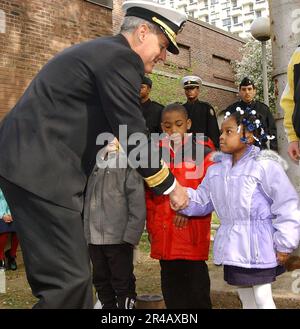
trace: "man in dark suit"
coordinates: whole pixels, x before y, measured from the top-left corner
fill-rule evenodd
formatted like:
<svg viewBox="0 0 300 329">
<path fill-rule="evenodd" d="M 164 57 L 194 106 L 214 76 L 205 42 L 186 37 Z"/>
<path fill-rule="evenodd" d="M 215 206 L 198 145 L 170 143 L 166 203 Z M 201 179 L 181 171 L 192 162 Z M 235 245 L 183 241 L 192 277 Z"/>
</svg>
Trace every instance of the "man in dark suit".
<svg viewBox="0 0 300 329">
<path fill-rule="evenodd" d="M 181 81 L 183 87 L 187 98 L 187 103 L 183 104 L 187 111 L 192 123 L 190 130 L 193 134 L 198 133 L 202 133 L 210 138 L 213 142 L 216 148 L 220 147 L 219 146 L 219 138 L 220 134 L 217 120 L 214 109 L 209 103 L 205 102 L 199 100 L 200 88 L 202 84 L 201 78 L 197 76 L 185 76 Z"/>
<path fill-rule="evenodd" d="M 0 184 L 14 217 L 21 246 L 28 280 L 34 295 L 39 299 L 36 308 L 92 308 L 92 290 L 89 259 L 82 224 L 82 216 L 85 186 L 96 159 L 96 139 L 99 134 L 110 131 L 119 138 L 119 125 L 127 125 L 128 136 L 136 132 L 146 132 L 145 122 L 141 114 L 139 94 L 142 80 L 145 73 L 150 73 L 157 62 L 165 60 L 167 49 L 176 55 L 179 51 L 175 38 L 186 19 L 185 15 L 159 5 L 142 1 L 125 1 L 123 7 L 127 12 L 119 35 L 100 38 L 71 47 L 58 54 L 44 66 L 31 83 L 19 101 L 2 122 L 0 128 Z M 187 204 L 187 196 L 184 189 L 178 184 L 166 166 L 159 162 L 159 168 L 137 168 L 148 184 L 156 193 L 170 195 L 171 204 L 175 210 L 182 208 Z M 138 146 L 151 153 L 147 143 Z M 127 145 L 129 154 L 135 146 Z M 126 140 L 119 139 L 121 144 L 125 146 Z"/>
<path fill-rule="evenodd" d="M 278 151 L 277 138 L 277 131 L 275 122 L 274 118 L 267 105 L 255 99 L 256 92 L 256 88 L 253 81 L 246 77 L 240 82 L 239 88 L 239 93 L 241 100 L 229 106 L 225 111 L 233 112 L 239 107 L 244 110 L 248 107 L 256 111 L 259 115 L 266 133 L 269 135 L 274 137 L 270 142 L 270 149 L 275 150 L 273 151 Z M 262 150 L 268 148 L 267 142 L 263 142 L 261 146 Z"/>
<path fill-rule="evenodd" d="M 149 133 L 161 133 L 161 114 L 163 107 L 164 106 L 150 99 L 150 94 L 152 87 L 152 81 L 149 77 L 145 76 L 144 76 L 141 87 L 140 93 L 141 103 L 141 107 L 143 115 L 146 121 L 146 125 L 149 130 Z"/>
</svg>

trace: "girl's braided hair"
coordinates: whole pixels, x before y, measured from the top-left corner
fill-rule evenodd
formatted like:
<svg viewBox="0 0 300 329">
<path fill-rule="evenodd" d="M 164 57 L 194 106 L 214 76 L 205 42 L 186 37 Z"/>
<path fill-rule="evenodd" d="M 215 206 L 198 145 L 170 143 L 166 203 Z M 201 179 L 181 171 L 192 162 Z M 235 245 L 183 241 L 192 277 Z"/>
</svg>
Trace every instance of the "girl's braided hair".
<svg viewBox="0 0 300 329">
<path fill-rule="evenodd" d="M 243 135 L 241 139 L 242 143 L 247 143 L 247 139 L 245 135 L 246 130 L 253 133 L 254 141 L 255 139 L 254 145 L 261 146 L 262 142 L 274 139 L 276 136 L 270 136 L 266 131 L 262 123 L 262 118 L 255 110 L 250 107 L 248 107 L 244 110 L 239 107 L 236 107 L 235 110 L 229 111 L 225 113 L 224 119 L 227 119 L 230 115 L 230 117 L 234 117 L 237 123 L 238 127 L 243 126 Z"/>
</svg>

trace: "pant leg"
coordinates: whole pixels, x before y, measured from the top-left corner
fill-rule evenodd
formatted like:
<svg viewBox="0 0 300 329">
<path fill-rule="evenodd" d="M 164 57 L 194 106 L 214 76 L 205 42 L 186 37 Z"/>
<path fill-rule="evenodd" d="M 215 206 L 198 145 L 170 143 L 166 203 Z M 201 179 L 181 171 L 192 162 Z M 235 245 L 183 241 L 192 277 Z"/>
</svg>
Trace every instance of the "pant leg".
<svg viewBox="0 0 300 329">
<path fill-rule="evenodd" d="M 92 288 L 90 270 L 90 264 L 86 242 L 84 237 L 81 213 L 54 204 L 16 186 L 1 178 L 0 184 L 13 216 L 22 251 L 28 281 L 31 287 L 33 295 L 40 299 L 34 308 L 65 308 L 76 309 L 93 307 Z"/>
<path fill-rule="evenodd" d="M 193 309 L 211 309 L 212 307 L 210 296 L 210 280 L 207 265 L 205 261 L 186 261 L 186 269 L 189 274 L 189 279 L 188 281 L 189 287 L 187 290 L 187 294 L 188 308 Z"/>
<path fill-rule="evenodd" d="M 117 308 L 115 292 L 112 286 L 111 281 L 111 273 L 108 261 L 108 259 L 105 254 L 104 250 L 105 246 L 101 245 L 95 245 L 89 244 L 89 251 L 93 266 L 93 283 L 97 292 L 98 299 L 101 303 L 103 309 L 113 309 Z"/>
<path fill-rule="evenodd" d="M 8 238 L 9 233 L 1 233 L 0 236 L 0 260 L 4 260 L 5 258 L 4 251 Z"/>
<path fill-rule="evenodd" d="M 189 292 L 187 290 L 189 286 L 188 282 L 189 278 L 189 274 L 186 269 L 186 263 L 181 260 L 160 260 L 161 272 L 161 288 L 164 299 L 165 304 L 167 309 L 187 309 L 189 305 L 187 297 Z"/>
<path fill-rule="evenodd" d="M 10 256 L 14 258 L 16 257 L 16 254 L 19 243 L 19 240 L 16 233 L 14 232 L 12 232 L 11 235 L 11 241 Z"/>
<path fill-rule="evenodd" d="M 127 243 L 122 244 L 114 245 L 106 245 L 105 251 L 108 258 L 110 268 L 112 276 L 111 277 L 111 283 L 116 295 L 117 300 L 118 308 L 123 309 L 130 309 L 135 307 L 136 295 L 136 289 L 134 272 L 133 259 L 133 246 Z"/>
<path fill-rule="evenodd" d="M 161 270 L 161 287 L 167 309 L 211 309 L 210 290 L 210 282 L 207 265 L 204 261 L 178 260 L 160 260 Z"/>
</svg>

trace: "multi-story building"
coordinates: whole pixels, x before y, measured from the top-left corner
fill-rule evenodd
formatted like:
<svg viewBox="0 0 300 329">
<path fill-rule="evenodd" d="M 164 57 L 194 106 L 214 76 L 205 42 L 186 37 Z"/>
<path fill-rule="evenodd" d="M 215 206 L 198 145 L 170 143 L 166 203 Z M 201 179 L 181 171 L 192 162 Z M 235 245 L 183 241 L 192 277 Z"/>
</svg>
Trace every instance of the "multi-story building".
<svg viewBox="0 0 300 329">
<path fill-rule="evenodd" d="M 255 18 L 269 16 L 268 0 L 158 0 L 157 2 L 163 5 L 169 6 L 185 12 L 192 18 L 201 20 L 235 34 L 243 38 L 247 38 L 251 36 L 250 31 L 251 24 Z"/>
</svg>

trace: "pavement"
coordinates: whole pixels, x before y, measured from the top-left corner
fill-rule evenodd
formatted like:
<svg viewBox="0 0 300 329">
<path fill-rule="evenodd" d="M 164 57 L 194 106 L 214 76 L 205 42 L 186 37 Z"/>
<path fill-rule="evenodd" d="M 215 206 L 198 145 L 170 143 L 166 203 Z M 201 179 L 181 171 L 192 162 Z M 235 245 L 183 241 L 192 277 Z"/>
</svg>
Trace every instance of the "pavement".
<svg viewBox="0 0 300 329">
<path fill-rule="evenodd" d="M 278 309 L 300 309 L 300 270 L 296 270 L 292 272 L 287 272 L 277 277 L 277 280 L 272 284 L 273 298 Z M 213 308 L 230 309 L 242 308 L 237 293 L 236 287 L 228 285 L 223 278 L 223 267 L 212 264 L 209 264 L 209 270 L 211 281 L 211 295 Z"/>
</svg>

